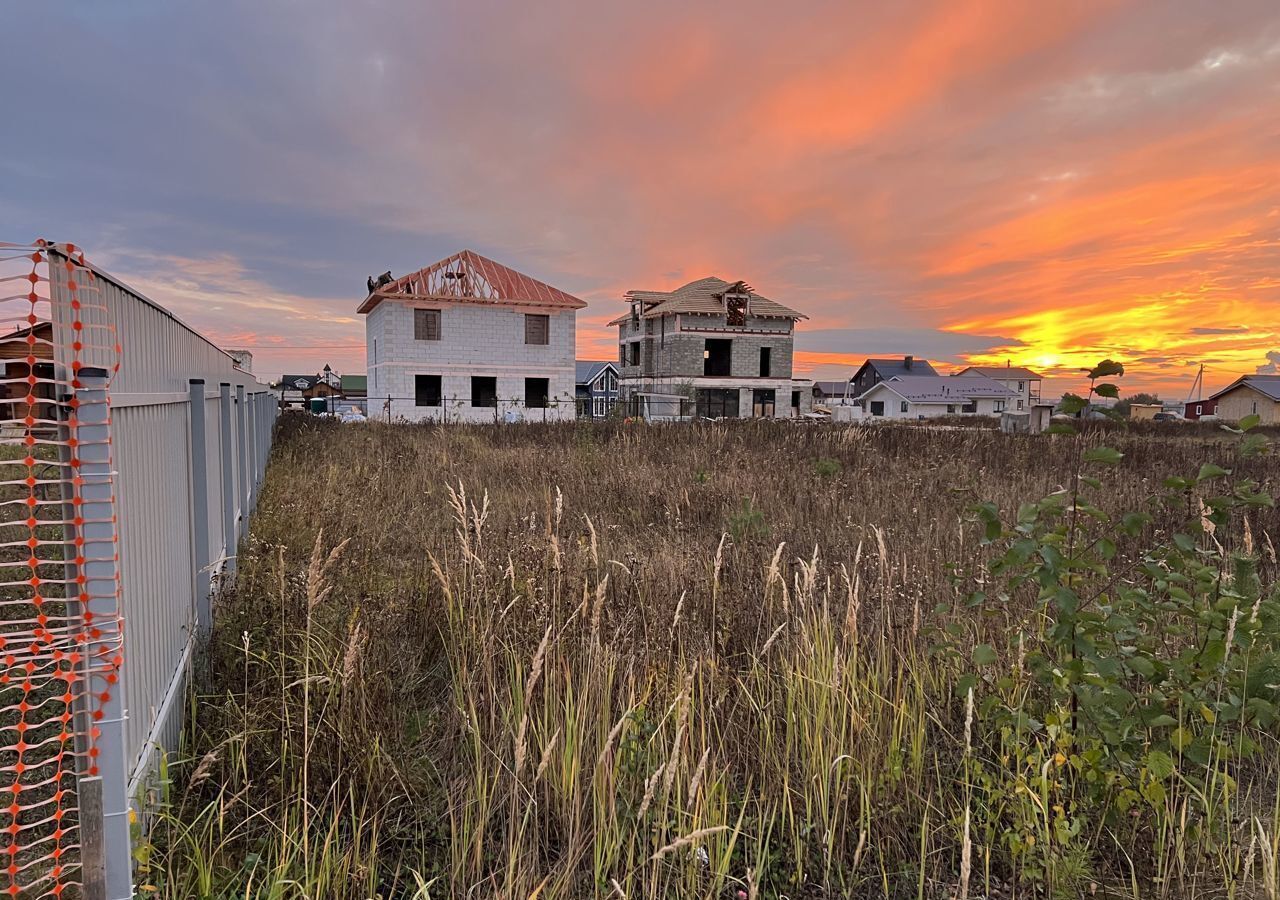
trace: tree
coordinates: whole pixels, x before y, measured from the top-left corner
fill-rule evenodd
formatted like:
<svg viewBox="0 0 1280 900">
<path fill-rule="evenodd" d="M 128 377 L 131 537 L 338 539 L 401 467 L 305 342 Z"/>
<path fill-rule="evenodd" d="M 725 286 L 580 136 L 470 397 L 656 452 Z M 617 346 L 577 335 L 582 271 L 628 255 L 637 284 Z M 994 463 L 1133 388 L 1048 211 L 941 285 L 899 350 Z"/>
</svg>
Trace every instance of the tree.
<svg viewBox="0 0 1280 900">
<path fill-rule="evenodd" d="M 1144 392 L 1137 392 L 1119 401 L 1114 408 L 1120 415 L 1127 417 L 1130 415 L 1132 405 L 1158 404 L 1162 403 L 1161 399 L 1157 396 L 1153 394 Z"/>
</svg>

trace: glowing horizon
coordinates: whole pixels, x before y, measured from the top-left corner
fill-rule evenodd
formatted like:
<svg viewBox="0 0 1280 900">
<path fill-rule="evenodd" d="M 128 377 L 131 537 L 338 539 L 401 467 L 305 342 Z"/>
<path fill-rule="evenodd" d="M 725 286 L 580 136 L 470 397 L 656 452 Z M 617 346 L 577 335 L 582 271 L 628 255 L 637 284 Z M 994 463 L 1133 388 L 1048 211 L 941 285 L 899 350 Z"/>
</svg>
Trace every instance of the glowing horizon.
<svg viewBox="0 0 1280 900">
<path fill-rule="evenodd" d="M 0 238 L 75 240 L 94 260 L 225 345 L 254 349 L 258 374 L 364 370 L 362 318 L 355 314 L 368 274 L 411 271 L 467 246 L 590 302 L 577 318 L 581 358 L 614 359 L 617 334 L 607 327 L 627 289 L 668 289 L 709 274 L 737 280 L 810 315 L 797 329 L 797 373 L 842 378 L 867 356 L 916 355 L 947 367 L 1010 363 L 1044 370 L 1054 390 L 1076 388 L 1081 370 L 1108 356 L 1126 363 L 1122 389 L 1182 398 L 1202 363 L 1209 389 L 1280 361 L 1280 10 L 1265 2 L 1168 4 L 1097 0 L 1048 7 L 1014 0 L 937 0 L 895 5 L 817 1 L 803 15 L 766 0 L 691 5 L 668 0 L 631 8 L 555 0 L 528 9 L 490 0 L 432 8 L 393 0 L 368 7 L 318 0 L 304 16 L 276 4 L 169 5 L 154 0 L 126 0 L 108 7 L 85 5 L 27 23 L 28 38 L 0 57 L 0 75 L 16 96 L 65 98 L 22 106 L 22 139 L 0 145 Z M 41 50 L 59 46 L 56 66 Z"/>
</svg>

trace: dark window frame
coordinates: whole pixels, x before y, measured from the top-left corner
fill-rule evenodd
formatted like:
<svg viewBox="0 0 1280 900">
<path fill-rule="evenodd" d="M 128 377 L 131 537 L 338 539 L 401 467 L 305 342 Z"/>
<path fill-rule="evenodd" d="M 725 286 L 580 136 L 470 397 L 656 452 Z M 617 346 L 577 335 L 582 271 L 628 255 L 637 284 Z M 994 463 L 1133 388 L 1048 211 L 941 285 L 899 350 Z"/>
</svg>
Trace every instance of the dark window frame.
<svg viewBox="0 0 1280 900">
<path fill-rule="evenodd" d="M 524 317 L 525 325 L 525 331 L 524 344 L 529 345 L 545 346 L 550 344 L 550 316 L 546 314 L 536 314 L 526 313 Z"/>
<path fill-rule="evenodd" d="M 525 394 L 524 399 L 525 409 L 545 409 L 549 407 L 550 389 L 550 378 L 526 377 L 524 381 L 524 388 Z M 535 390 L 540 382 L 540 394 Z M 531 394 L 531 387 L 536 388 Z"/>
<path fill-rule="evenodd" d="M 749 299 L 747 295 L 737 294 L 729 294 L 725 296 L 726 312 L 726 323 L 728 327 L 745 327 L 748 312 L 748 305 Z"/>
<path fill-rule="evenodd" d="M 443 394 L 442 375 L 414 374 L 415 407 L 437 408 L 442 406 Z M 434 379 L 434 394 L 423 383 L 423 379 Z"/>
<path fill-rule="evenodd" d="M 756 418 L 772 418 L 776 416 L 776 389 L 768 388 L 757 388 L 752 391 L 752 416 Z"/>
<path fill-rule="evenodd" d="M 732 373 L 732 339 L 714 338 L 707 338 L 704 342 L 704 377 L 730 377 Z"/>
<path fill-rule="evenodd" d="M 442 311 L 438 309 L 414 308 L 414 340 L 429 341 L 442 341 Z"/>
<path fill-rule="evenodd" d="M 759 349 L 759 377 L 766 378 L 771 376 L 771 347 L 765 346 Z"/>
<path fill-rule="evenodd" d="M 471 395 L 470 406 L 477 408 L 497 408 L 497 380 L 496 376 L 471 376 Z M 479 389 L 487 386 L 483 382 L 490 382 L 493 390 L 489 391 Z"/>
</svg>

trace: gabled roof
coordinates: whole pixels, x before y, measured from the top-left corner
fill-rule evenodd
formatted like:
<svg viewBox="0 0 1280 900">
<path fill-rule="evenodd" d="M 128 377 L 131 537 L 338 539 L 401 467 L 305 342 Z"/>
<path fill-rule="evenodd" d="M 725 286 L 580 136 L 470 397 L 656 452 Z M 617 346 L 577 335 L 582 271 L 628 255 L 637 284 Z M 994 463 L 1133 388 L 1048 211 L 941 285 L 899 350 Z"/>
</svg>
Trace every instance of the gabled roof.
<svg viewBox="0 0 1280 900">
<path fill-rule="evenodd" d="M 1221 390 L 1211 395 L 1208 399 L 1215 400 L 1238 387 L 1245 386 L 1254 390 L 1275 401 L 1280 402 L 1280 375 L 1260 374 L 1242 376 Z"/>
<path fill-rule="evenodd" d="M 464 250 L 452 256 L 375 288 L 359 306 L 357 313 L 368 314 L 384 299 L 408 299 L 507 305 L 529 305 L 576 310 L 586 306 L 585 301 L 470 250 Z"/>
<path fill-rule="evenodd" d="M 625 298 L 628 302 L 639 300 L 643 305 L 642 318 L 654 318 L 671 313 L 692 313 L 721 314 L 725 313 L 724 294 L 742 282 L 729 282 L 714 276 L 709 276 L 686 284 L 669 292 L 641 290 L 628 291 Z M 756 293 L 747 287 L 739 291 L 748 295 L 749 316 L 766 318 L 782 318 L 796 320 L 808 318 L 804 314 Z M 628 313 L 612 321 L 610 325 L 620 324 L 630 318 Z"/>
<path fill-rule="evenodd" d="M 926 359 L 913 357 L 911 368 L 907 368 L 905 357 L 895 358 L 867 358 L 855 374 L 854 379 L 861 375 L 868 366 L 878 372 L 882 380 L 887 380 L 896 376 L 902 376 L 906 377 L 919 375 L 934 376 L 938 374 L 930 362 Z"/>
<path fill-rule="evenodd" d="M 851 396 L 852 387 L 850 381 L 814 381 L 812 386 L 815 391 L 819 391 L 828 396 L 845 396 L 848 392 Z"/>
<path fill-rule="evenodd" d="M 890 390 L 909 402 L 918 403 L 950 403 L 980 399 L 1004 399 L 1017 398 L 1018 394 L 986 376 L 937 376 L 919 375 L 915 376 L 899 376 L 878 383 L 863 393 L 862 398 L 881 388 Z"/>
<path fill-rule="evenodd" d="M 319 375 L 314 374 L 310 375 L 283 375 L 278 383 L 281 388 L 285 390 L 308 390 L 323 380 Z M 301 384 L 305 381 L 305 385 Z"/>
<path fill-rule="evenodd" d="M 575 384 L 589 384 L 595 381 L 604 371 L 612 369 L 616 377 L 617 371 L 615 364 L 609 361 L 575 360 Z"/>
<path fill-rule="evenodd" d="M 997 366 L 970 366 L 954 374 L 959 376 L 963 376 L 970 373 L 974 373 L 995 379 L 1006 380 L 1043 380 L 1043 376 L 1025 367 Z"/>
</svg>

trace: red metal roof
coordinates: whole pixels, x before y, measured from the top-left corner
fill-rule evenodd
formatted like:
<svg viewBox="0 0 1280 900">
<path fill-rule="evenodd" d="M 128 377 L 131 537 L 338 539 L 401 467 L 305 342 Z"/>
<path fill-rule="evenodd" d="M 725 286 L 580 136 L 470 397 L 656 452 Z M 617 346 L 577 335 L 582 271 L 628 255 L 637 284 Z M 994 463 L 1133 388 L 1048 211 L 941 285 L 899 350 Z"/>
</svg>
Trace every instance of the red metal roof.
<svg viewBox="0 0 1280 900">
<path fill-rule="evenodd" d="M 396 279 L 370 293 L 357 310 L 361 314 L 370 312 L 384 299 L 417 299 L 459 302 L 531 305 L 570 309 L 584 308 L 587 304 L 583 300 L 469 250 L 463 251 L 417 271 Z"/>
</svg>

